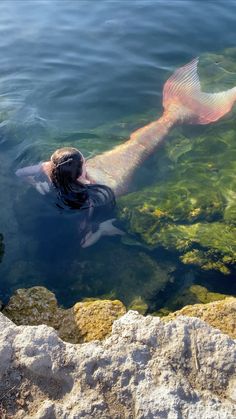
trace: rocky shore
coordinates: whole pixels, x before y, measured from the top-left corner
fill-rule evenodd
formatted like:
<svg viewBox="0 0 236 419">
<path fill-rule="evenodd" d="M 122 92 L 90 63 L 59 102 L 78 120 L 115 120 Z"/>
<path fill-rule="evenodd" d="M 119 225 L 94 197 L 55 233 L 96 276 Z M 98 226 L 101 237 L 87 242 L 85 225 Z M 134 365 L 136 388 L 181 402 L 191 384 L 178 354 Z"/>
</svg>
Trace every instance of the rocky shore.
<svg viewBox="0 0 236 419">
<path fill-rule="evenodd" d="M 111 333 L 112 325 L 115 320 L 126 313 L 126 309 L 122 302 L 118 300 L 104 300 L 88 299 L 82 302 L 76 303 L 73 307 L 66 309 L 59 306 L 55 294 L 44 287 L 39 286 L 35 287 L 18 289 L 4 308 L 2 313 L 5 315 L 17 325 L 40 325 L 44 324 L 53 327 L 57 332 L 59 337 L 66 342 L 75 343 L 82 343 L 98 339 L 101 340 Z"/>
<path fill-rule="evenodd" d="M 17 326 L 0 313 L 0 399 L 1 418 L 30 419 L 73 419 L 77 418 L 116 419 L 130 418 L 205 419 L 230 419 L 236 417 L 236 343 L 233 339 L 208 325 L 200 319 L 181 316 L 167 323 L 162 322 L 160 318 L 149 316 L 145 317 L 131 310 L 113 323 L 112 334 L 107 339 L 77 345 L 61 341 L 54 329 L 45 325 L 35 326 Z"/>
</svg>

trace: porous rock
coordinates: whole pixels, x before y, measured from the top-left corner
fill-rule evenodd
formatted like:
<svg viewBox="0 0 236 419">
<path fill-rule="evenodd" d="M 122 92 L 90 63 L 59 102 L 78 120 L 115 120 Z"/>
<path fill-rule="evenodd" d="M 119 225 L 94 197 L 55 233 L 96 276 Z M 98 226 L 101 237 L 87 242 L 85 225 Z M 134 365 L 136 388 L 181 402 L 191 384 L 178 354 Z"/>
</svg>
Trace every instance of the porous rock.
<svg viewBox="0 0 236 419">
<path fill-rule="evenodd" d="M 187 316 L 200 318 L 212 326 L 218 328 L 224 333 L 228 334 L 232 338 L 236 339 L 236 298 L 232 297 L 229 297 L 222 300 L 206 304 L 199 304 L 189 305 L 182 308 L 182 309 L 170 314 L 162 319 L 165 321 L 169 321 L 174 319 L 179 316 Z"/>
<path fill-rule="evenodd" d="M 46 288 L 41 286 L 35 286 L 37 287 L 17 289 L 2 312 L 17 325 L 38 325 L 45 324 L 52 327 L 56 330 L 61 339 L 71 343 L 81 343 L 96 339 L 102 339 L 111 333 L 112 327 L 112 323 L 127 311 L 125 307 L 119 300 L 93 300 L 76 303 L 73 307 L 66 309 L 59 307 L 57 300 L 54 294 Z"/>
<path fill-rule="evenodd" d="M 105 338 L 111 331 L 112 325 L 115 320 L 126 312 L 125 306 L 118 300 L 97 300 L 93 301 L 85 301 L 80 303 L 76 303 L 74 307 L 75 318 L 75 322 L 79 332 L 82 340 L 86 342 L 93 340 Z"/>
<path fill-rule="evenodd" d="M 112 418 L 137 419 L 165 418 L 170 419 L 229 419 L 235 417 L 236 349 L 236 342 L 197 318 L 180 317 L 165 325 L 160 319 L 151 316 L 143 317 L 132 310 L 114 322 L 112 335 L 104 341 L 96 341 L 77 345 L 63 342 L 52 328 L 44 325 L 38 326 L 17 326 L 0 314 L 0 365 L 4 365 L 1 374 L 0 386 L 1 408 L 4 414 L 17 419 L 60 419 L 91 418 L 108 419 Z"/>
</svg>

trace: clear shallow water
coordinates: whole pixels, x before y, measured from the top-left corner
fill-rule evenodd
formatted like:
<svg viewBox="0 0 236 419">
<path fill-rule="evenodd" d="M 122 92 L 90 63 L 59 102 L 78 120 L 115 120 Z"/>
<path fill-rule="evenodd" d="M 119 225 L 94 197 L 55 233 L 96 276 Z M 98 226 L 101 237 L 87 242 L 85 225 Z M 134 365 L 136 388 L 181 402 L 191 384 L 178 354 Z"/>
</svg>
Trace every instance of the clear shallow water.
<svg viewBox="0 0 236 419">
<path fill-rule="evenodd" d="M 82 251 L 76 240 L 77 236 L 72 221 L 52 214 L 39 195 L 16 180 L 13 171 L 19 167 L 47 159 L 55 149 L 67 144 L 78 147 L 88 156 L 112 147 L 126 138 L 125 134 L 142 125 L 143 115 L 147 115 L 155 109 L 160 114 L 163 83 L 175 68 L 206 52 L 218 52 L 226 48 L 235 46 L 235 27 L 236 3 L 219 1 L 99 1 L 2 1 L 0 5 L 0 106 L 2 122 L 0 126 L 1 232 L 4 236 L 5 252 L 0 268 L 2 281 L 1 295 L 4 300 L 16 288 L 35 285 L 45 285 L 54 290 L 61 301 L 68 305 L 85 296 L 114 295 L 127 301 L 136 295 L 130 291 L 137 288 L 137 295 L 144 293 L 144 276 L 151 277 L 146 293 L 156 299 L 154 272 L 161 268 L 168 276 L 175 269 L 178 287 L 193 280 L 192 270 L 179 264 L 177 255 L 146 250 L 120 244 L 119 239 L 104 239 L 92 248 Z M 229 279 L 225 279 L 225 289 L 215 281 L 217 290 L 233 292 L 229 284 Z M 166 172 L 162 167 L 161 178 L 165 180 Z M 125 132 L 124 127 L 126 119 L 130 121 Z M 147 183 L 151 175 L 146 171 Z"/>
</svg>

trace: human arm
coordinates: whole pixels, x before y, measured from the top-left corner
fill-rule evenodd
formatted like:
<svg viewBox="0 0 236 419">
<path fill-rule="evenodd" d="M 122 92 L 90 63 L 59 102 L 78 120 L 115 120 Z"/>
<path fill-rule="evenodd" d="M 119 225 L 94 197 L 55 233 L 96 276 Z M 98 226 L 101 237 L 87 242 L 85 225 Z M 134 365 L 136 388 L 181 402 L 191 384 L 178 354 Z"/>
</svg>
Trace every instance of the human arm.
<svg viewBox="0 0 236 419">
<path fill-rule="evenodd" d="M 42 169 L 42 163 L 38 163 L 40 164 L 29 166 L 27 166 L 19 169 L 15 172 L 16 176 L 24 178 L 31 177 L 36 175 L 40 173 Z"/>
<path fill-rule="evenodd" d="M 48 192 L 49 192 L 49 183 L 46 181 L 41 181 L 37 180 L 37 176 L 39 176 L 42 172 L 42 163 L 38 163 L 40 164 L 25 167 L 19 169 L 15 172 L 16 176 L 20 177 L 21 178 L 28 183 L 35 187 L 38 192 L 44 195 Z"/>
</svg>

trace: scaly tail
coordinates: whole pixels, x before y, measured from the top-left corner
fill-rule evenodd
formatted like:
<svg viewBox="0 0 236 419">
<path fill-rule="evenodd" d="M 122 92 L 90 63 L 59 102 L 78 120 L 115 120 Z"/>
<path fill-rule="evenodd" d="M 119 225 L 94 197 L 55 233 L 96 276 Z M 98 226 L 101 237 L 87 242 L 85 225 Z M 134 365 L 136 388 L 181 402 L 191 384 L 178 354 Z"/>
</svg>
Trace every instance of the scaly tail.
<svg viewBox="0 0 236 419">
<path fill-rule="evenodd" d="M 163 95 L 163 105 L 166 113 L 178 113 L 179 119 L 183 122 L 202 124 L 207 124 L 218 120 L 230 111 L 236 99 L 236 87 L 219 93 L 208 93 L 202 92 L 197 71 L 198 57 L 191 62 L 175 71 L 171 77 L 167 81 L 164 86 Z"/>
<path fill-rule="evenodd" d="M 205 93 L 201 91 L 197 70 L 198 59 L 196 59 L 175 71 L 165 84 L 163 94 L 163 99 L 164 113 L 159 119 L 139 129 L 132 133 L 129 140 L 113 149 L 95 157 L 87 161 L 87 170 L 88 178 L 93 182 L 105 184 L 112 188 L 116 196 L 129 192 L 132 177 L 137 168 L 156 150 L 170 130 L 177 122 L 190 123 L 207 124 L 216 121 L 230 111 L 236 99 L 236 87 L 227 91 L 216 93 Z"/>
</svg>

